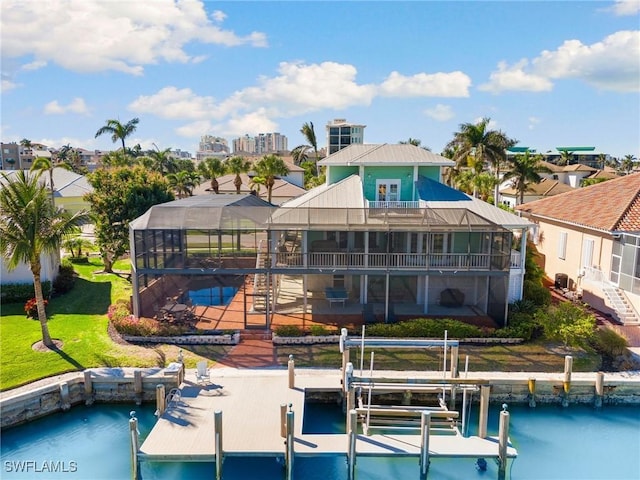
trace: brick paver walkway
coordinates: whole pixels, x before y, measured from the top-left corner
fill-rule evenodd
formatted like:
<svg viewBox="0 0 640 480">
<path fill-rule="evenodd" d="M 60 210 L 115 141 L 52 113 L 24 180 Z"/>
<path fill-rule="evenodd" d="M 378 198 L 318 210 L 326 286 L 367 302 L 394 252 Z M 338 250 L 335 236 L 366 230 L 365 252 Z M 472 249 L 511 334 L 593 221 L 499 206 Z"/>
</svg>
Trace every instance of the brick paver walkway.
<svg viewBox="0 0 640 480">
<path fill-rule="evenodd" d="M 270 339 L 250 339 L 241 340 L 239 344 L 233 347 L 227 355 L 216 363 L 216 367 L 253 368 L 275 367 L 278 366 L 276 352 L 273 344 Z"/>
</svg>

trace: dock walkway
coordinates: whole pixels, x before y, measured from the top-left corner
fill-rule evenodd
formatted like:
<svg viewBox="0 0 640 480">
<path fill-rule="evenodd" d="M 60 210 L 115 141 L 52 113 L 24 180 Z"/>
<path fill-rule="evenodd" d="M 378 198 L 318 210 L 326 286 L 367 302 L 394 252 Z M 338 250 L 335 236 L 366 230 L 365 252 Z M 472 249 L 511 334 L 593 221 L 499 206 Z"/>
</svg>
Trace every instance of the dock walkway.
<svg viewBox="0 0 640 480">
<path fill-rule="evenodd" d="M 295 389 L 288 388 L 288 370 L 280 369 L 241 372 L 233 369 L 212 369 L 211 384 L 202 386 L 195 383 L 195 375 L 191 370 L 186 373 L 179 400 L 169 405 L 141 446 L 139 456 L 141 460 L 170 461 L 214 462 L 215 456 L 214 410 L 222 410 L 223 456 L 282 456 L 285 452 L 285 443 L 281 433 L 281 404 L 290 405 L 294 413 L 294 450 L 296 456 L 347 455 L 348 437 L 347 433 L 327 434 L 302 434 L 306 391 L 337 391 L 341 389 L 339 371 L 312 370 L 296 371 Z M 459 435 L 430 435 L 429 455 L 447 457 L 498 457 L 498 442 L 496 438 L 463 437 Z M 374 434 L 357 436 L 356 455 L 395 456 L 420 456 L 420 434 L 395 435 Z M 516 457 L 517 451 L 509 446 L 508 457 Z"/>
</svg>

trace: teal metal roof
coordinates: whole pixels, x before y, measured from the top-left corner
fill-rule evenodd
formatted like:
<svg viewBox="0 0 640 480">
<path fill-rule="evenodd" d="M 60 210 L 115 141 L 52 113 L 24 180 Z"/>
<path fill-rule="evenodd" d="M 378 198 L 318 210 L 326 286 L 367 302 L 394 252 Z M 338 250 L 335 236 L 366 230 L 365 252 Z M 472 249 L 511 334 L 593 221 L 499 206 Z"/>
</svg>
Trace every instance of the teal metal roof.
<svg viewBox="0 0 640 480">
<path fill-rule="evenodd" d="M 595 147 L 556 147 L 556 150 L 561 151 L 579 152 L 590 151 L 595 151 Z"/>
</svg>

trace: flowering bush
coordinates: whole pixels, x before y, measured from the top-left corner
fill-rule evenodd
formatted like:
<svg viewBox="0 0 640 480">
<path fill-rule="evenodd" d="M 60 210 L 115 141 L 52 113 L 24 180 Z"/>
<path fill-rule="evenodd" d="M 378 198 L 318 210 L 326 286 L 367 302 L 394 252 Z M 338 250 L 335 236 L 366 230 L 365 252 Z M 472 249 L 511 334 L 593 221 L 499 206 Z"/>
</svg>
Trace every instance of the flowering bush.
<svg viewBox="0 0 640 480">
<path fill-rule="evenodd" d="M 117 303 L 110 306 L 108 310 L 107 315 L 112 324 L 120 334 L 136 336 L 164 336 L 179 335 L 187 331 L 189 327 L 183 326 L 177 326 L 158 323 L 157 321 L 147 318 L 139 318 L 130 313 L 127 303 Z"/>
<path fill-rule="evenodd" d="M 37 319 L 38 317 L 37 306 L 37 302 L 36 298 L 31 298 L 25 303 L 24 308 L 27 318 Z M 44 298 L 44 303 L 45 309 L 48 304 L 48 300 Z"/>
</svg>

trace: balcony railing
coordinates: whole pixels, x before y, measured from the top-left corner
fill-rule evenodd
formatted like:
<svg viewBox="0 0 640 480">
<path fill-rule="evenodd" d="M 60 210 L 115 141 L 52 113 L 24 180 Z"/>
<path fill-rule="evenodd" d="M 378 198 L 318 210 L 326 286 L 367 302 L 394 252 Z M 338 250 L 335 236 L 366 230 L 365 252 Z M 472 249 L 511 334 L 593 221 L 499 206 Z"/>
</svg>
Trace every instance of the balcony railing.
<svg viewBox="0 0 640 480">
<path fill-rule="evenodd" d="M 391 253 L 328 252 L 296 253 L 280 252 L 276 254 L 276 266 L 291 268 L 327 268 L 348 270 L 389 268 L 396 270 L 479 270 L 500 269 L 499 265 L 509 261 L 509 256 L 477 253 L 469 254 L 456 253 L 440 254 Z"/>
<path fill-rule="evenodd" d="M 368 209 L 382 209 L 407 210 L 416 209 L 420 208 L 420 201 L 366 201 Z"/>
</svg>

